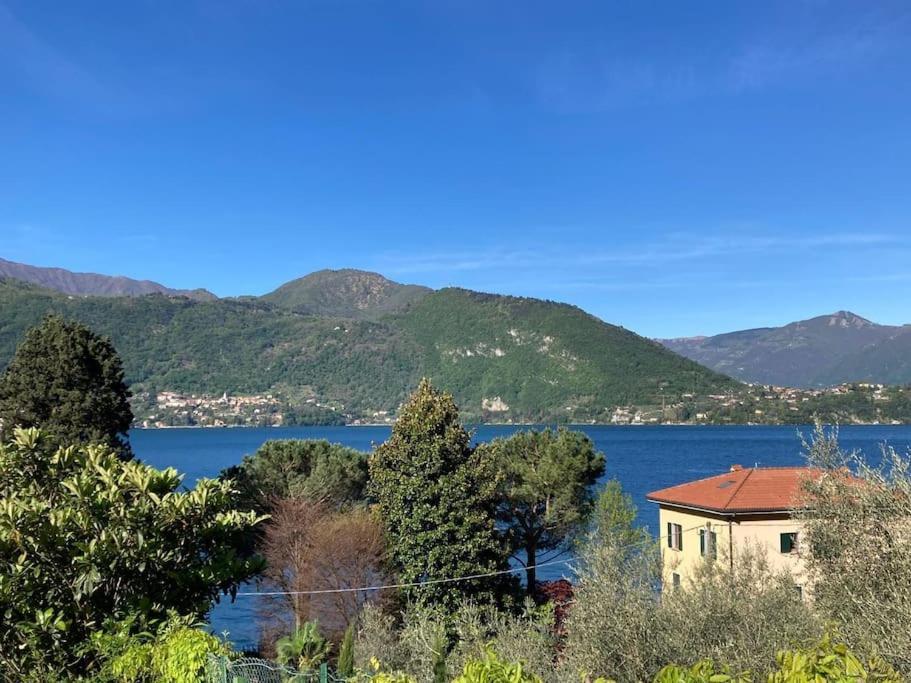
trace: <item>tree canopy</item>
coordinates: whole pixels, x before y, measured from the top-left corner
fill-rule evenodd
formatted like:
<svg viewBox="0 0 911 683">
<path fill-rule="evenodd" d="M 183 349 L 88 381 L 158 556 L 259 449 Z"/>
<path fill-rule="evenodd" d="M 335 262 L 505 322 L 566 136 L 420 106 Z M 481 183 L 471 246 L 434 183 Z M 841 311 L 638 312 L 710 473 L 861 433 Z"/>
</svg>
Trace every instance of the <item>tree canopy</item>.
<svg viewBox="0 0 911 683">
<path fill-rule="evenodd" d="M 496 513 L 512 552 L 525 563 L 528 593 L 534 593 L 536 575 L 535 564 L 547 559 L 546 554 L 565 550 L 579 532 L 583 530 L 592 506 L 594 484 L 604 471 L 606 460 L 584 433 L 564 429 L 556 430 L 544 429 L 518 432 L 506 438 L 497 439 L 481 449 L 492 453 L 501 475 Z"/>
<path fill-rule="evenodd" d="M 232 479 L 239 491 L 239 500 L 245 505 L 261 512 L 269 512 L 274 501 L 282 498 L 297 497 L 319 500 L 338 507 L 364 500 L 367 475 L 367 456 L 363 452 L 324 440 L 271 440 L 264 443 L 253 455 L 245 456 L 241 464 L 224 470 L 220 477 Z"/>
<path fill-rule="evenodd" d="M 498 477 L 495 461 L 490 451 L 472 448 L 470 435 L 460 422 L 457 408 L 452 395 L 438 391 L 425 378 L 402 409 L 389 439 L 375 450 L 369 459 L 370 493 L 377 502 L 385 525 L 391 558 L 403 583 L 498 571 L 506 567 L 507 554 L 495 528 L 494 517 Z M 495 578 L 432 585 L 407 591 L 410 598 L 452 609 L 463 596 L 483 600 L 494 600 L 503 584 L 503 579 Z"/>
<path fill-rule="evenodd" d="M 0 421 L 4 433 L 9 435 L 15 427 L 37 427 L 66 443 L 75 444 L 102 443 L 114 448 L 124 457 L 131 457 L 127 433 L 134 418 L 129 403 L 130 393 L 126 385 L 121 361 L 111 342 L 78 323 L 67 321 L 57 315 L 48 315 L 41 323 L 28 331 L 0 380 Z"/>
<path fill-rule="evenodd" d="M 107 445 L 58 446 L 55 440 L 36 429 L 17 429 L 13 439 L 0 447 L 0 662 L 20 660 L 33 649 L 78 670 L 83 649 L 93 633 L 105 629 L 107 623 L 130 620 L 139 630 L 167 617 L 168 612 L 202 618 L 220 594 L 233 594 L 237 586 L 262 568 L 259 559 L 240 556 L 237 549 L 243 537 L 259 520 L 255 513 L 237 511 L 233 506 L 234 495 L 229 482 L 201 479 L 192 491 L 180 491 L 182 477 L 172 468 L 160 471 L 136 461 L 124 461 Z"/>
</svg>

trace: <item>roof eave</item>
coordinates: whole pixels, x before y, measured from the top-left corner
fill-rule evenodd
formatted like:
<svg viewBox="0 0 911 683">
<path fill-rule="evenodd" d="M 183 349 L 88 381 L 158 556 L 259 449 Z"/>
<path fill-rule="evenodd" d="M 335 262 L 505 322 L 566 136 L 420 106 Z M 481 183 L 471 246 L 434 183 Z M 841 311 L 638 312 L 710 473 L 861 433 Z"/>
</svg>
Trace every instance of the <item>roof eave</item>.
<svg viewBox="0 0 911 683">
<path fill-rule="evenodd" d="M 716 508 L 654 498 L 646 496 L 648 501 L 659 505 L 663 505 L 726 516 L 734 516 L 748 514 L 793 514 L 796 508 Z"/>
</svg>

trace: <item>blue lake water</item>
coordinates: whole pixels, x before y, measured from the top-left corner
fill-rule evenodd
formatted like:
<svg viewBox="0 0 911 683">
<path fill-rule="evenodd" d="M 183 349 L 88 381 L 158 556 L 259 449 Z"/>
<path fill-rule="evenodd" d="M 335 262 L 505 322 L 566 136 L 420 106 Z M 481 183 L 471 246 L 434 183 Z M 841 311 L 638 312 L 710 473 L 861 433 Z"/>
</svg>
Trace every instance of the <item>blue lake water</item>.
<svg viewBox="0 0 911 683">
<path fill-rule="evenodd" d="M 639 508 L 640 520 L 654 532 L 658 518 L 657 508 L 644 500 L 647 492 L 686 481 L 725 472 L 732 464 L 768 466 L 796 465 L 803 462 L 797 427 L 789 426 L 585 426 L 576 428 L 586 433 L 607 457 L 606 479 L 617 478 Z M 137 456 L 154 467 L 174 467 L 185 474 L 185 483 L 191 487 L 197 478 L 215 476 L 223 469 L 238 462 L 269 439 L 326 439 L 366 452 L 389 436 L 389 427 L 288 427 L 284 428 L 247 428 L 136 430 L 131 433 L 131 442 Z M 239 646 L 254 645 L 258 638 L 255 597 L 238 597 L 235 603 L 223 602 L 215 606 L 211 615 L 212 629 L 219 633 L 226 631 Z M 883 442 L 903 451 L 911 447 L 911 426 L 847 426 L 840 429 L 840 442 L 845 449 L 857 449 L 872 459 L 878 458 Z M 483 441 L 512 433 L 522 427 L 482 426 L 475 429 L 475 440 Z M 539 578 L 557 578 L 563 571 L 558 566 L 539 569 Z M 810 428 L 799 428 L 805 434 Z"/>
</svg>

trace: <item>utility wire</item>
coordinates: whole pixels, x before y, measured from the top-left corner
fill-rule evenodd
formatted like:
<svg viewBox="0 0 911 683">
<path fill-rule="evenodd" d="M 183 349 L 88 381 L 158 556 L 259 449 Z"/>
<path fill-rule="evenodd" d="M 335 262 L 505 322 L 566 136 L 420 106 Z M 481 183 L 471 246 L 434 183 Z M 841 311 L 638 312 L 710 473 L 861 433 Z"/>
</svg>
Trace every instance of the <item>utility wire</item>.
<svg viewBox="0 0 911 683">
<path fill-rule="evenodd" d="M 567 565 L 581 558 L 577 556 L 561 560 L 554 560 L 533 565 L 517 567 L 483 573 L 413 582 L 346 588 L 324 589 L 300 591 L 289 591 L 237 592 L 236 597 L 311 595 L 365 592 L 392 589 L 421 587 L 470 580 L 474 580 L 525 571 L 529 569 L 555 565 Z M 626 545 L 622 549 L 631 549 L 638 546 L 668 539 L 668 534 L 656 538 Z M 706 528 L 706 524 L 701 524 L 681 530 L 680 535 L 702 528 Z M 794 526 L 787 524 L 781 524 L 775 526 Z"/>
</svg>

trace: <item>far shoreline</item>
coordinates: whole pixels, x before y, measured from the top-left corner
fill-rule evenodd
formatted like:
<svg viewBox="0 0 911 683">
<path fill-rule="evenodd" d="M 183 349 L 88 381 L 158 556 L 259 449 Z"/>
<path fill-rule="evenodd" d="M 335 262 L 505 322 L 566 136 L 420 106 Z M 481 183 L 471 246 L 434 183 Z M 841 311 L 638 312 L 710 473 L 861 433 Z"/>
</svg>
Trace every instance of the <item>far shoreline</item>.
<svg viewBox="0 0 911 683">
<path fill-rule="evenodd" d="M 481 427 L 608 427 L 617 428 L 636 427 L 735 427 L 812 427 L 814 423 L 754 423 L 750 422 L 738 423 L 697 423 L 691 422 L 667 423 L 591 423 L 515 422 L 506 423 L 500 422 L 486 422 L 482 423 L 465 423 L 468 428 Z M 199 430 L 228 429 L 267 429 L 328 428 L 362 428 L 393 427 L 392 423 L 326 424 L 264 425 L 197 425 L 131 426 L 129 431 Z M 911 426 L 909 422 L 843 422 L 841 423 L 824 423 L 825 426 L 858 427 L 896 427 Z"/>
</svg>

